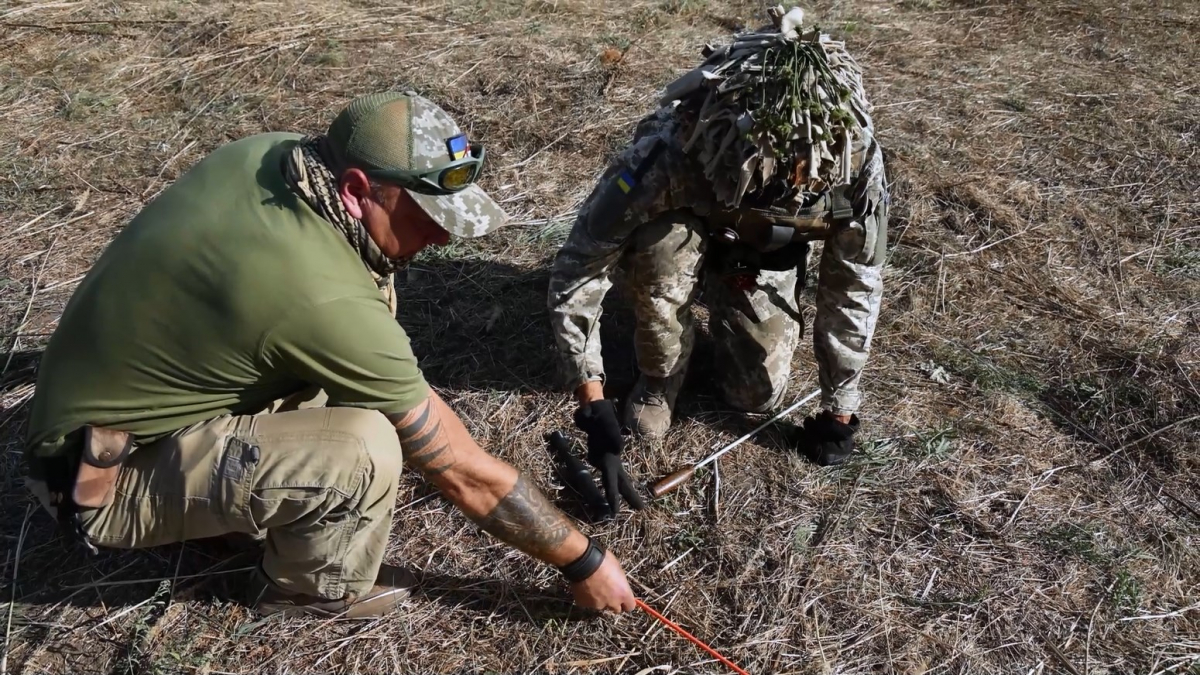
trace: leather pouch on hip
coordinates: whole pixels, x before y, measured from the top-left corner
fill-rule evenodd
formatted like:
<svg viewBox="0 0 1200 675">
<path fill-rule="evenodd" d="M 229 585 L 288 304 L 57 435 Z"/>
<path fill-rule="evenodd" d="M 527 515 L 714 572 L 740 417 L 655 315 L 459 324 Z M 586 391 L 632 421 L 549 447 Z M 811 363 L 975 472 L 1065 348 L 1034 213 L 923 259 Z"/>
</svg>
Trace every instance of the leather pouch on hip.
<svg viewBox="0 0 1200 675">
<path fill-rule="evenodd" d="M 112 503 L 122 464 L 132 450 L 133 438 L 129 433 L 123 431 L 86 426 L 84 430 L 83 452 L 74 484 L 72 495 L 74 503 L 81 508 L 102 508 Z"/>
</svg>

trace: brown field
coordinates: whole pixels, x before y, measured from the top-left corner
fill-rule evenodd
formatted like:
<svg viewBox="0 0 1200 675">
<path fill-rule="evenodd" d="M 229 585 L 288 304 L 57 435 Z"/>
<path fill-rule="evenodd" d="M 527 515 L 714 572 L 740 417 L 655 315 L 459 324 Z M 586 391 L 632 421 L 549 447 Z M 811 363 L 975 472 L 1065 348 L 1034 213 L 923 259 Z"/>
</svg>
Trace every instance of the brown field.
<svg viewBox="0 0 1200 675">
<path fill-rule="evenodd" d="M 917 0 L 806 4 L 810 19 L 846 42 L 863 67 L 894 188 L 884 310 L 864 381 L 863 454 L 841 469 L 819 469 L 788 451 L 787 424 L 768 430 L 680 491 L 597 531 L 623 561 L 640 596 L 754 673 L 1200 673 L 1200 4 L 1192 0 Z M 349 97 L 406 85 L 437 99 L 489 147 L 487 185 L 519 223 L 498 235 L 425 254 L 399 280 L 401 322 L 412 336 L 427 376 L 485 447 L 523 468 L 555 498 L 561 498 L 541 436 L 570 426 L 571 403 L 556 387 L 544 302 L 548 263 L 592 181 L 670 79 L 697 62 L 700 46 L 765 19 L 764 4 L 710 0 L 367 2 L 0 2 L 0 522 L 5 672 L 20 673 L 617 673 L 721 673 L 725 669 L 641 614 L 596 618 L 572 608 L 554 572 L 489 539 L 411 475 L 405 475 L 389 560 L 415 567 L 426 581 L 403 615 L 371 622 L 260 620 L 237 601 L 251 557 L 201 543 L 89 557 L 65 545 L 23 491 L 20 447 L 39 354 L 79 279 L 129 217 L 208 151 L 232 139 L 267 130 L 321 131 Z M 759 419 L 732 413 L 705 384 L 708 352 L 702 340 L 674 433 L 662 446 L 636 445 L 630 452 L 632 473 L 647 481 L 752 428 Z M 627 304 L 614 292 L 605 331 L 612 396 L 622 396 L 633 380 Z M 816 381 L 808 340 L 796 355 L 793 394 L 810 392 Z"/>
</svg>

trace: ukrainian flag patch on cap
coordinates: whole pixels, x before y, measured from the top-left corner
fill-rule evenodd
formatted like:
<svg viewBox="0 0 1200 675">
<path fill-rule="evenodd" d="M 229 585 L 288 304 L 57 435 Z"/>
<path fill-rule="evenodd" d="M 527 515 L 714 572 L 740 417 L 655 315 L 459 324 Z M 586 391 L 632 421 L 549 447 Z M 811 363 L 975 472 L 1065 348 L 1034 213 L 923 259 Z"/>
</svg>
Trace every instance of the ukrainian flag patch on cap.
<svg viewBox="0 0 1200 675">
<path fill-rule="evenodd" d="M 466 134 L 460 134 L 446 140 L 447 149 L 452 160 L 459 160 L 466 156 L 470 150 L 470 146 Z"/>
<path fill-rule="evenodd" d="M 631 173 L 627 170 L 622 170 L 620 174 L 617 177 L 617 185 L 626 195 L 635 187 L 636 182 Z"/>
</svg>

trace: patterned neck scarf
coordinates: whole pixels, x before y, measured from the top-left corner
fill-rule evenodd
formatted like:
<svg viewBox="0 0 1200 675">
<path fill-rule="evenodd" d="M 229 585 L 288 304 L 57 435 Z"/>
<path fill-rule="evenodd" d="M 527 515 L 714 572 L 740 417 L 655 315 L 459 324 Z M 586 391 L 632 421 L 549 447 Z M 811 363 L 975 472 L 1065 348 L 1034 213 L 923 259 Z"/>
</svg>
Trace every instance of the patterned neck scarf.
<svg viewBox="0 0 1200 675">
<path fill-rule="evenodd" d="M 349 214 L 340 198 L 337 179 L 330 168 L 333 163 L 325 159 L 330 156 L 324 136 L 307 136 L 286 157 L 283 163 L 283 173 L 288 186 L 315 211 L 336 228 L 358 254 L 372 275 L 385 298 L 394 317 L 397 307 L 397 302 L 394 285 L 393 272 L 409 263 L 409 258 L 394 260 L 386 257 L 371 237 L 362 222 Z"/>
<path fill-rule="evenodd" d="M 285 179 L 290 187 L 314 210 L 343 234 L 349 244 L 360 256 L 366 266 L 378 276 L 388 276 L 409 261 L 388 259 L 371 237 L 362 222 L 349 214 L 340 198 L 337 179 L 329 167 L 332 163 L 325 158 L 330 157 L 324 136 L 307 136 L 299 143 L 285 159 L 283 169 Z"/>
</svg>

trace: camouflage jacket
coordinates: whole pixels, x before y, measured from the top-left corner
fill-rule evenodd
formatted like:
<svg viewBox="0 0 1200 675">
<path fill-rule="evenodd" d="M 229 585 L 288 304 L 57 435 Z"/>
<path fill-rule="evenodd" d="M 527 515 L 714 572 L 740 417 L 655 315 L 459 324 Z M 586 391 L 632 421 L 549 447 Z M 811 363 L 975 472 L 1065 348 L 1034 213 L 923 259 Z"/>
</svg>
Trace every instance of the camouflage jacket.
<svg viewBox="0 0 1200 675">
<path fill-rule="evenodd" d="M 567 240 L 554 260 L 547 296 L 552 328 L 563 362 L 563 377 L 571 390 L 588 380 L 603 380 L 599 324 L 602 300 L 611 286 L 610 276 L 625 252 L 634 228 L 672 210 L 686 210 L 703 219 L 719 208 L 698 165 L 682 152 L 678 123 L 671 110 L 662 108 L 639 122 L 632 142 L 615 158 L 581 208 Z M 839 414 L 849 414 L 859 407 L 858 381 L 864 367 L 880 309 L 887 203 L 881 150 L 874 144 L 869 148 L 858 142 L 854 148 L 859 176 L 867 169 L 876 183 L 869 215 L 856 220 L 826 240 L 820 264 L 813 335 L 824 406 Z M 616 188 L 628 194 L 628 199 L 612 199 Z M 608 204 L 618 202 L 616 210 Z"/>
</svg>

